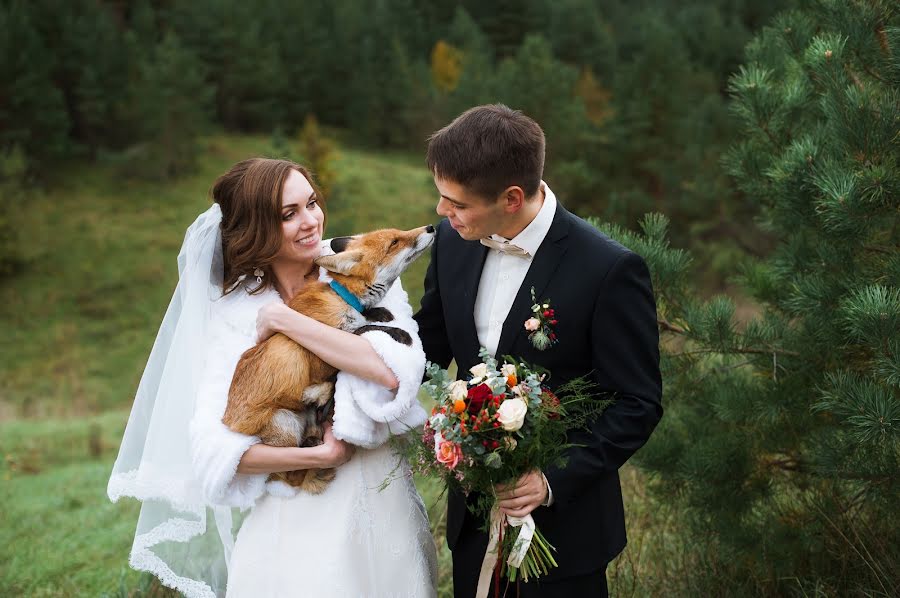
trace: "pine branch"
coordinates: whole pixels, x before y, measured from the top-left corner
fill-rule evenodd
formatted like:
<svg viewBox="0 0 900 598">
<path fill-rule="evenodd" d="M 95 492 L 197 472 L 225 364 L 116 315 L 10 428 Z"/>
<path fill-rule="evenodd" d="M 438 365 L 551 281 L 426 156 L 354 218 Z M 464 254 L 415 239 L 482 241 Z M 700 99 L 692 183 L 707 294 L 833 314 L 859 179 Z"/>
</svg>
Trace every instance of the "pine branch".
<svg viewBox="0 0 900 598">
<path fill-rule="evenodd" d="M 687 332 L 685 329 L 673 324 L 662 318 L 658 318 L 657 322 L 661 330 L 665 330 L 671 332 L 679 334 L 686 334 Z"/>
<path fill-rule="evenodd" d="M 898 249 L 874 245 L 867 245 L 862 247 L 864 250 L 875 253 L 880 253 L 892 256 L 896 254 Z"/>
<path fill-rule="evenodd" d="M 800 462 L 800 460 L 794 457 L 786 457 L 782 458 L 763 459 L 763 464 L 769 468 L 777 468 L 785 471 L 802 472 L 807 471 L 806 467 Z"/>
<path fill-rule="evenodd" d="M 704 349 L 693 351 L 679 353 L 678 355 L 718 354 L 725 355 L 749 354 L 758 355 L 786 355 L 794 357 L 798 357 L 802 356 L 799 352 L 782 349 L 758 349 L 744 348 L 742 349 L 735 348 L 728 350 Z"/>
<path fill-rule="evenodd" d="M 753 364 L 753 362 L 749 360 L 727 366 L 722 366 L 711 368 L 706 371 L 697 379 L 696 384 L 698 385 L 704 381 L 708 377 L 713 374 L 717 374 L 726 372 Z"/>
</svg>

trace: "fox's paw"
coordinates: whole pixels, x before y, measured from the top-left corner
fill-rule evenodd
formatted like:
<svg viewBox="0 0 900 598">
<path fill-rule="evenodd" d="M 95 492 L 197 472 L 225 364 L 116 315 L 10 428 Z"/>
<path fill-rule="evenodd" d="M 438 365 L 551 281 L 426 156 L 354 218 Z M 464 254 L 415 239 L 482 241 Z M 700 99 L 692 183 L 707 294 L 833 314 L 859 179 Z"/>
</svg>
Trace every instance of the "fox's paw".
<svg viewBox="0 0 900 598">
<path fill-rule="evenodd" d="M 393 321 L 394 319 L 393 315 L 388 309 L 380 307 L 372 307 L 363 311 L 362 314 L 365 319 L 370 322 L 376 322 L 381 323 Z"/>
<path fill-rule="evenodd" d="M 324 382 L 317 384 L 311 385 L 305 388 L 301 396 L 302 402 L 307 405 L 319 407 L 325 406 L 334 394 L 334 383 L 330 382 Z"/>
<path fill-rule="evenodd" d="M 312 494 L 319 494 L 325 490 L 330 482 L 333 481 L 336 475 L 336 471 L 333 467 L 328 469 L 306 470 L 306 476 L 301 486 L 301 489 Z"/>
</svg>

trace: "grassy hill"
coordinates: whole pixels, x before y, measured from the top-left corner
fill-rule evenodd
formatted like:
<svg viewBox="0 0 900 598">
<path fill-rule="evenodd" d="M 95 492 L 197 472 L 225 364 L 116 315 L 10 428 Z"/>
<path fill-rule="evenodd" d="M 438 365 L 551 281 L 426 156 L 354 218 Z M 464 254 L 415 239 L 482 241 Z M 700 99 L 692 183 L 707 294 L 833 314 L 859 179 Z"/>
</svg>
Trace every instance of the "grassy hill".
<svg viewBox="0 0 900 598">
<path fill-rule="evenodd" d="M 128 568 L 127 560 L 138 511 L 137 502 L 126 500 L 114 505 L 106 499 L 105 488 L 137 384 L 177 278 L 176 258 L 186 227 L 211 203 L 207 193 L 214 179 L 240 158 L 272 154 L 268 139 L 220 135 L 208 139 L 196 174 L 167 184 L 122 179 L 113 165 L 75 165 L 56 173 L 56 186 L 29 199 L 22 224 L 23 251 L 27 264 L 24 271 L 0 283 L 0 396 L 0 596 L 141 596 L 169 594 Z M 435 221 L 436 192 L 420 156 L 373 153 L 342 146 L 336 165 L 338 179 L 328 205 L 327 235 L 334 236 L 383 227 L 411 228 Z M 623 484 L 627 496 L 631 547 L 611 568 L 611 583 L 621 596 L 648 595 L 651 584 L 665 582 L 665 570 L 646 568 L 660 559 L 672 537 L 671 517 L 649 510 L 637 471 L 625 468 Z M 417 483 L 429 509 L 441 560 L 441 595 L 450 595 L 449 555 L 443 541 L 444 503 L 435 484 L 421 480 Z M 404 274 L 403 281 L 414 305 L 418 305 L 427 257 Z"/>
</svg>

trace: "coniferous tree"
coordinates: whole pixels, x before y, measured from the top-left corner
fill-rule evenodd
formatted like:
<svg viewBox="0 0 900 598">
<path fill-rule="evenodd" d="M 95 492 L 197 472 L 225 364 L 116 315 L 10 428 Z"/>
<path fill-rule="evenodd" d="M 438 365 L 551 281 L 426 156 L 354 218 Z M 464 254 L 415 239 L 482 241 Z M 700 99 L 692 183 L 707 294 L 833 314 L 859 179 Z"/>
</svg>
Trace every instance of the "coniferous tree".
<svg viewBox="0 0 900 598">
<path fill-rule="evenodd" d="M 387 2 L 379 2 L 365 12 L 367 26 L 360 28 L 360 37 L 355 44 L 357 59 L 353 76 L 348 83 L 349 89 L 345 103 L 347 120 L 351 127 L 368 141 L 383 146 L 402 146 L 423 138 L 425 134 L 422 124 L 424 110 L 430 103 L 430 75 L 424 55 L 420 58 L 413 57 L 403 42 L 407 35 L 402 29 L 402 23 L 395 20 L 391 4 Z"/>
<path fill-rule="evenodd" d="M 447 33 L 447 42 L 461 53 L 461 60 L 459 77 L 454 87 L 446 97 L 438 94 L 438 98 L 444 102 L 437 108 L 443 113 L 441 121 L 445 123 L 470 107 L 490 102 L 494 96 L 493 91 L 496 85 L 493 61 L 493 52 L 487 37 L 462 6 L 456 9 Z"/>
<path fill-rule="evenodd" d="M 571 65 L 583 68 L 589 68 L 597 76 L 604 78 L 611 76 L 616 52 L 615 43 L 611 25 L 603 19 L 600 7 L 593 0 L 559 0 L 550 4 L 549 21 L 546 25 L 548 39 L 552 43 L 555 55 L 561 60 Z"/>
<path fill-rule="evenodd" d="M 270 130 L 283 121 L 282 105 L 276 100 L 284 97 L 289 81 L 285 76 L 278 52 L 262 17 L 267 12 L 255 4 L 232 0 L 197 0 L 193 2 L 175 3 L 170 18 L 174 29 L 184 46 L 200 59 L 208 80 L 215 90 L 215 103 L 218 120 L 226 127 L 239 130 Z"/>
<path fill-rule="evenodd" d="M 850 3 L 818 0 L 803 11 L 783 14 L 748 46 L 747 62 L 730 82 L 743 140 L 728 154 L 727 165 L 741 191 L 759 205 L 763 225 L 778 241 L 767 259 L 747 263 L 743 289 L 760 304 L 760 314 L 748 322 L 736 322 L 734 302 L 722 296 L 704 304 L 689 294 L 685 256 L 665 247 L 663 228 L 650 219 L 645 239 L 614 231 L 647 257 L 653 270 L 661 326 L 667 414 L 651 441 L 636 457 L 654 476 L 659 500 L 681 505 L 695 542 L 692 552 L 697 567 L 684 575 L 685 591 L 737 595 L 783 595 L 790 592 L 828 596 L 891 595 L 900 587 L 900 521 L 895 517 L 900 486 L 900 112 L 900 16 L 894 3 L 877 0 Z"/>
<path fill-rule="evenodd" d="M 66 52 L 64 62 L 70 75 L 72 88 L 66 91 L 70 96 L 70 114 L 73 124 L 72 136 L 93 157 L 103 148 L 122 146 L 121 132 L 122 124 L 119 119 L 119 108 L 127 95 L 129 65 L 124 61 L 127 55 L 121 30 L 113 19 L 113 13 L 101 3 L 90 3 L 64 27 Z"/>
<path fill-rule="evenodd" d="M 56 158 L 67 152 L 69 121 L 63 96 L 53 83 L 53 71 L 56 61 L 51 49 L 44 45 L 25 2 L 13 2 L 0 6 L 0 61 L 0 153 L 7 155 L 19 151 L 32 170 L 37 169 L 44 160 Z"/>
<path fill-rule="evenodd" d="M 192 169 L 197 153 L 197 139 L 206 129 L 210 121 L 214 89 L 206 83 L 204 69 L 195 56 L 183 46 L 175 33 L 169 32 L 139 67 L 139 78 L 132 90 L 132 102 L 138 122 L 134 126 L 140 143 L 129 151 L 129 170 L 138 175 L 160 179 L 173 177 Z"/>
<path fill-rule="evenodd" d="M 559 61 L 553 54 L 550 43 L 541 34 L 532 34 L 526 37 L 514 56 L 503 60 L 497 67 L 495 90 L 496 98 L 512 107 L 520 109 L 541 124 L 547 136 L 549 146 L 561 162 L 574 153 L 573 148 L 578 145 L 581 131 L 588 123 L 582 102 L 575 94 L 579 73 L 577 68 Z"/>
</svg>

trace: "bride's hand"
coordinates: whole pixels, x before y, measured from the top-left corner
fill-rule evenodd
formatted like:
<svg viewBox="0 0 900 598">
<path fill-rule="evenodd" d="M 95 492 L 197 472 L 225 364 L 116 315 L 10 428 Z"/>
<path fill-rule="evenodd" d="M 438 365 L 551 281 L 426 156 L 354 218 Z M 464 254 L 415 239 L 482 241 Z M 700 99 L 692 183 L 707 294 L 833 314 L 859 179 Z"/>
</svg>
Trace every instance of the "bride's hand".
<svg viewBox="0 0 900 598">
<path fill-rule="evenodd" d="M 263 306 L 258 312 L 256 322 L 257 344 L 264 341 L 276 333 L 281 331 L 283 318 L 284 310 L 291 310 L 285 304 L 279 301 L 274 301 Z"/>
<path fill-rule="evenodd" d="M 349 461 L 355 450 L 354 446 L 338 439 L 334 437 L 331 422 L 325 422 L 324 427 L 323 444 L 321 445 L 324 455 L 324 460 L 323 467 L 337 467 Z"/>
</svg>

